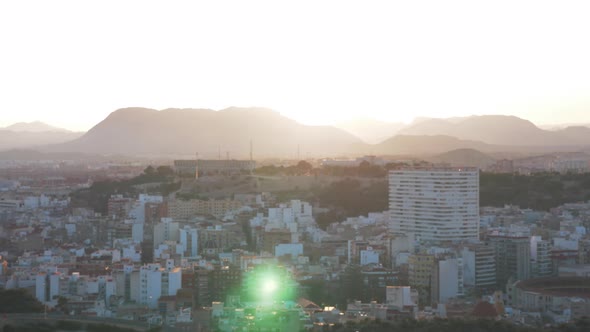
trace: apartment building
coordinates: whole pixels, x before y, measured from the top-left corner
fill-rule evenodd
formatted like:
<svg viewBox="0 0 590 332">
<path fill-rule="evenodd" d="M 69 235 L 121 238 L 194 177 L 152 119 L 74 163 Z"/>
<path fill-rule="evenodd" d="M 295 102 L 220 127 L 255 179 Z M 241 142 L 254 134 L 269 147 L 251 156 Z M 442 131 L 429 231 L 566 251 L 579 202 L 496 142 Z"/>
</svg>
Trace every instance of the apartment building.
<svg viewBox="0 0 590 332">
<path fill-rule="evenodd" d="M 426 241 L 448 241 L 477 240 L 479 236 L 479 171 L 475 168 L 414 168 L 391 170 L 389 174 L 389 203 L 391 222 L 391 226 L 395 232 L 406 233 L 414 233 L 417 240 Z"/>
<path fill-rule="evenodd" d="M 165 296 L 176 295 L 176 292 L 181 288 L 182 282 L 182 276 L 181 269 L 174 266 L 173 260 L 167 260 L 165 268 L 156 263 L 146 265 L 141 267 L 139 273 L 139 303 L 148 306 L 153 309 L 157 308 L 159 298 Z"/>
<path fill-rule="evenodd" d="M 511 278 L 515 280 L 525 280 L 531 278 L 531 249 L 530 238 L 525 236 L 494 235 L 488 237 L 489 244 L 494 248 L 497 274 L 496 276 L 498 285 L 502 286 L 506 285 L 507 281 Z"/>
<path fill-rule="evenodd" d="M 463 248 L 462 255 L 464 270 L 464 284 L 468 287 L 475 287 L 479 289 L 493 289 L 496 285 L 496 264 L 494 247 L 481 243 L 483 244 L 475 244 Z"/>
<path fill-rule="evenodd" d="M 220 217 L 231 211 L 237 210 L 243 206 L 241 202 L 229 199 L 219 200 L 203 200 L 194 199 L 190 200 L 173 200 L 168 203 L 168 216 L 176 220 L 186 220 L 198 215 L 212 215 Z"/>
</svg>

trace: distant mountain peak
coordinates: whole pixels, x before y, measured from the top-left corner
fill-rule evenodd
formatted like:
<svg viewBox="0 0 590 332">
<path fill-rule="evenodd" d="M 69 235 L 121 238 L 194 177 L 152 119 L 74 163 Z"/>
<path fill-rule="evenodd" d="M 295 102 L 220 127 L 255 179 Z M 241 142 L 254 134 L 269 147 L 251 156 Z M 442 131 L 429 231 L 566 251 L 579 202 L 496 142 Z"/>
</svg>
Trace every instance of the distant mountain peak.
<svg viewBox="0 0 590 332">
<path fill-rule="evenodd" d="M 71 132 L 65 129 L 52 126 L 40 121 L 34 121 L 32 122 L 21 122 L 15 123 L 9 126 L 4 128 L 5 130 L 9 130 L 17 132 L 31 132 L 35 133 L 44 132 Z"/>
<path fill-rule="evenodd" d="M 81 137 L 73 141 L 51 147 L 50 151 L 79 151 L 102 154 L 155 155 L 195 155 L 209 157 L 218 156 L 220 150 L 235 158 L 248 157 L 250 152 L 250 140 L 254 142 L 253 150 L 256 157 L 294 157 L 300 153 L 306 156 L 322 156 L 353 151 L 362 141 L 342 130 L 328 126 L 309 126 L 301 124 L 271 109 L 258 107 L 232 107 L 217 111 L 206 109 L 171 108 L 160 111 L 154 109 L 133 107 L 116 110 Z"/>
<path fill-rule="evenodd" d="M 237 115 L 237 114 L 242 115 L 258 117 L 272 118 L 276 118 L 283 117 L 280 113 L 274 110 L 268 108 L 260 107 L 240 107 L 233 106 L 217 111 L 222 114 Z M 295 121 L 291 119 L 287 120 Z"/>
<path fill-rule="evenodd" d="M 453 150 L 432 157 L 429 161 L 441 163 L 447 163 L 456 166 L 469 166 L 482 168 L 486 168 L 491 165 L 495 162 L 494 158 L 478 150 L 471 148 L 461 148 Z"/>
<path fill-rule="evenodd" d="M 340 122 L 336 124 L 336 127 L 340 128 L 360 138 L 367 143 L 376 144 L 381 142 L 396 135 L 399 130 L 405 127 L 405 123 L 398 123 L 382 121 L 367 117 L 359 117 Z"/>
<path fill-rule="evenodd" d="M 125 108 L 121 108 L 114 111 L 109 114 L 109 117 L 130 116 L 142 115 L 145 114 L 154 113 L 158 112 L 157 110 L 148 108 L 138 107 L 127 107 Z"/>
<path fill-rule="evenodd" d="M 230 106 L 230 107 L 220 110 L 222 112 L 252 112 L 258 112 L 272 114 L 278 114 L 280 113 L 272 109 L 264 107 L 256 107 L 254 106 L 250 107 L 246 107 Z"/>
<path fill-rule="evenodd" d="M 399 134 L 410 135 L 447 135 L 456 137 L 460 139 L 480 141 L 490 144 L 513 146 L 558 146 L 587 144 L 582 137 L 573 137 L 569 134 L 552 131 L 543 130 L 530 121 L 525 119 L 510 115 L 477 115 L 463 118 L 437 119 L 425 120 L 407 127 L 400 131 Z"/>
</svg>

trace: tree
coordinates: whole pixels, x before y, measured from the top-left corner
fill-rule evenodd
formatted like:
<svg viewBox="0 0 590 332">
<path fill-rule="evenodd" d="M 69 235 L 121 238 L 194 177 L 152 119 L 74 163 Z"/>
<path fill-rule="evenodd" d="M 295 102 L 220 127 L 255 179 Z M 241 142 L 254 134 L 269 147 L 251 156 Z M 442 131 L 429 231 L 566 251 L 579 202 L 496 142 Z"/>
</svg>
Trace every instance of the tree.
<svg viewBox="0 0 590 332">
<path fill-rule="evenodd" d="M 143 173 L 146 175 L 154 175 L 155 171 L 154 167 L 150 165 L 146 168 L 145 168 Z"/>
<path fill-rule="evenodd" d="M 0 312 L 5 313 L 38 313 L 44 311 L 44 306 L 40 302 L 24 289 L 10 289 L 8 290 L 0 290 Z"/>
<path fill-rule="evenodd" d="M 63 313 L 67 313 L 68 311 L 67 309 L 68 299 L 64 297 L 60 296 L 59 296 L 57 300 L 57 303 L 56 308 L 63 312 Z"/>
<path fill-rule="evenodd" d="M 165 177 L 174 175 L 174 170 L 169 166 L 159 166 L 158 168 L 157 166 L 157 171 L 158 175 Z"/>
<path fill-rule="evenodd" d="M 341 278 L 341 291 L 340 295 L 339 304 L 342 308 L 346 308 L 346 304 L 351 301 L 358 300 L 363 300 L 364 295 L 364 286 L 362 276 L 361 267 L 358 265 L 352 264 L 347 266 Z"/>
<path fill-rule="evenodd" d="M 299 174 L 306 174 L 310 173 L 313 168 L 313 166 L 308 162 L 304 160 L 300 160 L 302 161 L 299 161 L 296 167 L 299 172 Z"/>
</svg>

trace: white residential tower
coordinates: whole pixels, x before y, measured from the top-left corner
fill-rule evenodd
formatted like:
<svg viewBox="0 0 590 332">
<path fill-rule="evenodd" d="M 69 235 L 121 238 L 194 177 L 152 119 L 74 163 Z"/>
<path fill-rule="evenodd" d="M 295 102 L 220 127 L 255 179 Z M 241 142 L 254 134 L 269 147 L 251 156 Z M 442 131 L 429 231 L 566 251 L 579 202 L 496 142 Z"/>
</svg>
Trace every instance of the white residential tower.
<svg viewBox="0 0 590 332">
<path fill-rule="evenodd" d="M 434 167 L 425 169 L 411 168 L 407 169 L 391 170 L 389 174 L 389 206 L 393 230 L 402 233 L 413 233 L 418 241 L 446 241 L 477 240 L 479 236 L 479 171 L 475 168 L 446 168 Z"/>
</svg>

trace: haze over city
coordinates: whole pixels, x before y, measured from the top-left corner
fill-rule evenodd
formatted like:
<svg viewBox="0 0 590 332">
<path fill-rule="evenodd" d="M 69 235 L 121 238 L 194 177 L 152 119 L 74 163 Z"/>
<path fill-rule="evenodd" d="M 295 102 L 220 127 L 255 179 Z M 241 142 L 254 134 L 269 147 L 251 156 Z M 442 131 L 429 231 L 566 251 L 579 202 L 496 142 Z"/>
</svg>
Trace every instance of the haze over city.
<svg viewBox="0 0 590 332">
<path fill-rule="evenodd" d="M 589 332 L 590 323 L 590 58 L 588 2 L 502 1 L 203 1 L 32 1 L 0 2 L 0 331 L 219 332 L 250 331 L 311 332 Z"/>
</svg>

